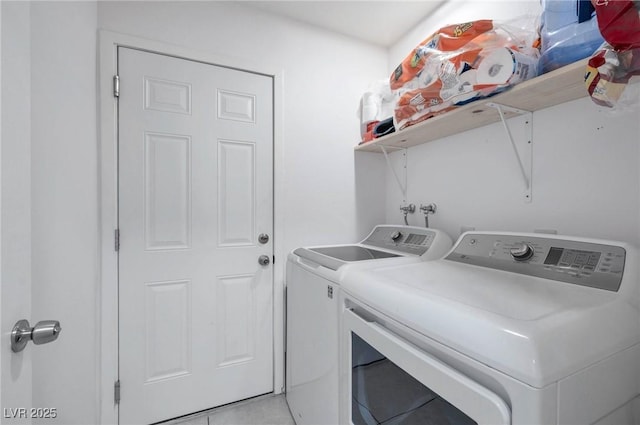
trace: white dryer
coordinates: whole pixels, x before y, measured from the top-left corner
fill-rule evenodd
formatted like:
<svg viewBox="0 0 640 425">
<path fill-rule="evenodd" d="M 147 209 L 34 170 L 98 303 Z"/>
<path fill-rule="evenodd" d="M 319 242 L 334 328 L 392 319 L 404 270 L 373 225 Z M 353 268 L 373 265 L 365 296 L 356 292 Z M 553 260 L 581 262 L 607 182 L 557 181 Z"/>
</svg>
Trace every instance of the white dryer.
<svg viewBox="0 0 640 425">
<path fill-rule="evenodd" d="M 440 258 L 447 253 L 452 245 L 452 239 L 440 230 L 407 226 L 379 225 L 359 244 L 324 246 L 295 249 L 288 257 L 286 276 L 287 298 L 286 389 L 286 398 L 293 417 L 298 425 L 337 425 L 339 418 L 338 375 L 339 353 L 339 286 L 341 277 L 349 268 L 367 268 L 376 265 L 407 264 Z"/>
<path fill-rule="evenodd" d="M 358 425 L 385 423 L 403 424 L 512 425 L 637 425 L 640 421 L 640 310 L 638 252 L 625 243 L 553 235 L 475 232 L 463 234 L 446 258 L 426 263 L 378 266 L 364 270 L 348 270 L 342 281 L 342 369 L 341 423 Z"/>
</svg>

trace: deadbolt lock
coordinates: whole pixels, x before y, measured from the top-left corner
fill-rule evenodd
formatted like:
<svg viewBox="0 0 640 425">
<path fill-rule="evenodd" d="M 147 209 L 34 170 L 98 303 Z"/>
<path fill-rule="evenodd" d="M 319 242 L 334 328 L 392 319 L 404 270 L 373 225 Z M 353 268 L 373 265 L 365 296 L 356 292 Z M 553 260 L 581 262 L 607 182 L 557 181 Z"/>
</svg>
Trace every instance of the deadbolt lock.
<svg viewBox="0 0 640 425">
<path fill-rule="evenodd" d="M 263 233 L 258 236 L 258 240 L 261 244 L 265 244 L 269 242 L 269 238 L 270 239 L 268 234 Z"/>
</svg>

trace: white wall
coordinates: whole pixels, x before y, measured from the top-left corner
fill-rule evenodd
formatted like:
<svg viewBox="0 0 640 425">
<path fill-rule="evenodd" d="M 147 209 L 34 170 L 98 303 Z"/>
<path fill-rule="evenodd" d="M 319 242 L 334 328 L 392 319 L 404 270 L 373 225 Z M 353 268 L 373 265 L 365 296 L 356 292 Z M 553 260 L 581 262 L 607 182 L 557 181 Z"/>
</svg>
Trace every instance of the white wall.
<svg viewBox="0 0 640 425">
<path fill-rule="evenodd" d="M 32 406 L 57 409 L 57 419 L 44 419 L 50 423 L 81 424 L 96 423 L 96 336 L 97 238 L 96 97 L 95 93 L 97 8 L 95 3 L 2 2 L 2 182 L 2 395 L 2 408 L 28 408 Z M 40 346 L 29 345 L 19 354 L 10 353 L 8 333 L 17 319 L 28 319 L 32 325 L 43 319 L 61 320 L 63 331 L 56 343 Z M 3 418 L 3 423 L 31 423 L 30 419 L 19 421 Z"/>
<path fill-rule="evenodd" d="M 9 334 L 15 323 L 21 319 L 31 320 L 31 242 L 30 238 L 31 224 L 31 183 L 29 158 L 31 150 L 30 141 L 31 76 L 30 61 L 30 7 L 29 3 L 1 2 L 2 12 L 2 152 L 1 156 L 2 202 L 1 274 L 0 289 L 2 293 L 1 318 L 1 382 L 2 392 L 1 409 L 29 408 L 31 404 L 32 369 L 31 365 L 32 351 L 29 347 L 20 353 L 11 353 Z M 2 418 L 2 423 L 26 423 L 26 420 L 18 421 Z"/>
<path fill-rule="evenodd" d="M 444 26 L 481 19 L 494 19 L 496 23 L 519 24 L 531 21 L 532 25 L 535 25 L 536 18 L 541 12 L 540 0 L 449 0 L 445 4 L 437 9 L 428 17 L 409 31 L 389 49 L 389 73 L 421 42 L 436 30 Z"/>
<path fill-rule="evenodd" d="M 33 353 L 33 404 L 39 407 L 57 407 L 57 420 L 43 420 L 49 423 L 80 424 L 97 423 L 97 320 L 96 297 L 98 285 L 98 227 L 96 89 L 96 52 L 97 6 L 95 2 L 34 2 L 31 14 L 31 109 L 32 139 L 31 162 L 32 200 L 32 235 L 33 321 L 48 319 L 60 320 L 63 331 L 55 343 L 29 348 Z"/>
<path fill-rule="evenodd" d="M 354 157 L 353 148 L 360 138 L 356 110 L 360 97 L 370 82 L 384 78 L 387 59 L 385 50 L 335 34 L 229 2 L 172 3 L 168 2 L 101 2 L 99 6 L 99 24 L 101 28 L 179 45 L 223 56 L 282 69 L 284 74 L 283 131 L 284 169 L 283 205 L 276 206 L 284 214 L 286 251 L 302 245 L 347 242 L 363 237 L 373 224 L 384 219 L 384 192 L 377 190 L 382 182 L 384 169 L 378 166 L 382 160 L 376 155 Z M 375 188 L 358 186 L 354 183 L 369 180 L 377 182 Z"/>
<path fill-rule="evenodd" d="M 613 114 L 596 106 L 589 98 L 584 98 L 533 113 L 533 194 L 531 203 L 524 203 L 521 177 L 505 132 L 498 123 L 408 149 L 408 201 L 416 204 L 434 202 L 438 205 L 438 212 L 430 218 L 430 225 L 444 230 L 456 238 L 464 225 L 484 230 L 532 231 L 536 229 L 555 229 L 559 233 L 620 240 L 640 245 L 639 147 L 640 133 L 640 111 L 637 107 Z M 515 6 L 502 2 L 469 2 L 465 7 L 458 2 L 443 8 L 420 26 L 421 33 L 413 32 L 391 50 L 392 68 L 418 43 L 430 33 L 445 24 L 486 17 L 505 16 L 506 10 L 517 11 L 526 9 L 532 2 L 519 2 Z M 387 171 L 387 217 L 389 222 L 401 223 L 402 217 L 398 210 L 402 199 L 392 174 Z M 522 131 L 523 117 L 508 121 L 514 132 Z M 418 213 L 410 217 L 410 224 L 424 224 L 423 215 Z M 399 168 L 402 162 L 401 153 L 393 153 L 393 160 Z"/>
</svg>

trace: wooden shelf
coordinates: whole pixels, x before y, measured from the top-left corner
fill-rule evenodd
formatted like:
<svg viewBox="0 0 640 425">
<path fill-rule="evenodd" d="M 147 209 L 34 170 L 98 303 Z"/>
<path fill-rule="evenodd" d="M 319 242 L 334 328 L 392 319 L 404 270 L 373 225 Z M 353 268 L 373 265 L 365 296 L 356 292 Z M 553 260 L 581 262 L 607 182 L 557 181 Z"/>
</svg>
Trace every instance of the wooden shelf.
<svg viewBox="0 0 640 425">
<path fill-rule="evenodd" d="M 356 151 L 382 152 L 381 145 L 390 148 L 407 148 L 425 143 L 465 131 L 480 127 L 499 121 L 500 117 L 495 109 L 486 105 L 490 103 L 496 103 L 532 112 L 566 102 L 588 96 L 584 81 L 584 77 L 587 60 L 586 59 L 558 69 L 515 86 L 507 91 L 486 99 L 479 100 L 465 105 L 457 109 L 432 118 L 389 135 L 355 147 Z M 505 111 L 505 118 L 517 116 L 515 112 Z"/>
</svg>

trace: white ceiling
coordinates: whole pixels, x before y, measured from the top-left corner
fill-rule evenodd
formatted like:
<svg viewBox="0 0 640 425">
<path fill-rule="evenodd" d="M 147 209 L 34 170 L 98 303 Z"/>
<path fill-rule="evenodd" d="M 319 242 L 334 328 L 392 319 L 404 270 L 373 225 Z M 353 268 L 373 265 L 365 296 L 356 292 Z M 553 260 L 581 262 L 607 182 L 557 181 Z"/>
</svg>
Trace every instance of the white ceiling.
<svg viewBox="0 0 640 425">
<path fill-rule="evenodd" d="M 429 14 L 441 5 L 446 0 L 412 1 L 374 1 L 302 0 L 274 1 L 265 0 L 261 1 L 245 1 L 243 4 L 297 20 L 309 24 L 350 36 L 384 47 L 389 47 L 415 26 Z"/>
</svg>

